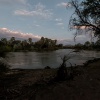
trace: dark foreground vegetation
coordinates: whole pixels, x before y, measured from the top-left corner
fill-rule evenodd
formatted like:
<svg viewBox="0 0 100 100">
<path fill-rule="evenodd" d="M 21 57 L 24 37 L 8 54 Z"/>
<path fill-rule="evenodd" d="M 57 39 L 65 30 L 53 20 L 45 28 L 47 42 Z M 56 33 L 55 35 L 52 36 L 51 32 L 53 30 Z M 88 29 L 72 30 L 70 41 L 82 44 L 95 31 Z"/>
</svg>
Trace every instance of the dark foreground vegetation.
<svg viewBox="0 0 100 100">
<path fill-rule="evenodd" d="M 99 100 L 100 96 L 100 59 L 95 59 L 87 62 L 82 66 L 74 66 L 74 68 L 66 68 L 64 62 L 61 64 L 59 68 L 55 69 L 36 69 L 32 70 L 18 69 L 14 69 L 10 70 L 6 73 L 2 75 L 0 75 L 0 100 L 67 100 Z"/>
</svg>

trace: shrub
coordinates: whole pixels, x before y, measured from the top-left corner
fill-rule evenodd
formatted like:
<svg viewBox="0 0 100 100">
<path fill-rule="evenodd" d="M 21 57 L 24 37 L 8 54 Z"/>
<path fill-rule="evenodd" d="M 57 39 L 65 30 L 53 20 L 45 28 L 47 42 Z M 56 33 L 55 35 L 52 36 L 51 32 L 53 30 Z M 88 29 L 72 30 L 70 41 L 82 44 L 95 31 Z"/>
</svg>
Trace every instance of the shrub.
<svg viewBox="0 0 100 100">
<path fill-rule="evenodd" d="M 7 64 L 9 63 L 5 62 L 7 61 L 2 58 L 0 58 L 0 74 L 4 74 L 5 73 L 9 70 L 10 66 L 10 65 Z"/>
<path fill-rule="evenodd" d="M 51 69 L 51 67 L 47 66 L 43 69 Z"/>
<path fill-rule="evenodd" d="M 70 58 L 71 57 L 65 56 L 64 56 L 62 59 L 62 63 L 59 68 L 57 72 L 57 74 L 56 78 L 58 81 L 62 81 L 70 79 L 73 79 L 73 67 L 72 66 L 68 68 L 67 66 L 66 68 L 66 61 L 67 63 Z"/>
</svg>

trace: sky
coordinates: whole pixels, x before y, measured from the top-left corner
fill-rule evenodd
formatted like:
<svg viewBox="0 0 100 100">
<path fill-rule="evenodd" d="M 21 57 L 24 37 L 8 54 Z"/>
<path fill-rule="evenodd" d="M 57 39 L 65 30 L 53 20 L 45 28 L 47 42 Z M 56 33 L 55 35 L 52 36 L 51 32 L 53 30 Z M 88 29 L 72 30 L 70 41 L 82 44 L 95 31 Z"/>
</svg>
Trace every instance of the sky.
<svg viewBox="0 0 100 100">
<path fill-rule="evenodd" d="M 68 2 L 71 0 L 0 0 L 0 37 L 13 37 L 26 39 L 29 38 L 33 38 L 34 40 L 39 39 L 43 36 L 44 37 L 53 39 L 57 39 L 58 41 L 63 43 L 65 44 L 69 44 L 74 43 L 74 35 L 73 31 L 70 31 L 68 25 L 69 25 L 69 21 L 71 16 L 72 15 L 74 10 L 72 9 L 70 4 Z M 76 38 L 78 38 L 77 40 L 82 42 L 82 41 L 86 40 L 86 36 L 81 35 Z"/>
</svg>

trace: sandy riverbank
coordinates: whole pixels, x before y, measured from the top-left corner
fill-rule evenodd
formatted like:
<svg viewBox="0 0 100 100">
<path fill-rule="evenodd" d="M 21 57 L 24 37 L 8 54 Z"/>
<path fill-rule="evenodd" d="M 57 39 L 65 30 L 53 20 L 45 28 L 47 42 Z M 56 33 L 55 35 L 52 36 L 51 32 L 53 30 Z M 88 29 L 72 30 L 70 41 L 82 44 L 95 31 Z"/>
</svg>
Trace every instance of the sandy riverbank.
<svg viewBox="0 0 100 100">
<path fill-rule="evenodd" d="M 59 81 L 61 82 L 53 81 L 53 80 L 56 75 L 57 69 L 44 69 L 26 70 L 15 70 L 9 71 L 11 72 L 6 75 L 1 77 L 0 80 L 0 100 L 99 100 L 100 98 L 100 59 L 96 60 L 89 61 L 82 66 L 77 66 L 74 68 L 75 74 L 74 73 L 74 78 L 73 80 Z"/>
</svg>

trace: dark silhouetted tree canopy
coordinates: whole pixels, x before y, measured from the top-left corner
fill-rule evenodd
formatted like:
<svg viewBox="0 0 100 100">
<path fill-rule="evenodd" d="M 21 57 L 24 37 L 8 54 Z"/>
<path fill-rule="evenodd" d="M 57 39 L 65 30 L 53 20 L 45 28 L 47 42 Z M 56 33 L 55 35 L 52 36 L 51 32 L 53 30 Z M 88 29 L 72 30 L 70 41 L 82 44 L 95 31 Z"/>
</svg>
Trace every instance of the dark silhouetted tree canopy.
<svg viewBox="0 0 100 100">
<path fill-rule="evenodd" d="M 85 32 L 90 32 L 94 34 L 94 36 L 98 37 L 100 40 L 100 0 L 84 0 L 81 2 L 80 2 L 77 0 L 71 0 L 71 4 L 73 8 L 74 6 L 75 11 L 73 15 L 71 16 L 70 23 L 70 27 L 71 29 L 75 29 L 77 30 L 76 35 L 79 33 L 79 34 L 82 33 L 83 29 L 85 29 Z"/>
</svg>

